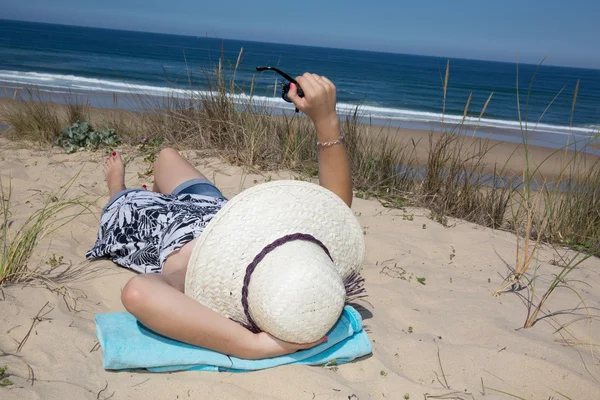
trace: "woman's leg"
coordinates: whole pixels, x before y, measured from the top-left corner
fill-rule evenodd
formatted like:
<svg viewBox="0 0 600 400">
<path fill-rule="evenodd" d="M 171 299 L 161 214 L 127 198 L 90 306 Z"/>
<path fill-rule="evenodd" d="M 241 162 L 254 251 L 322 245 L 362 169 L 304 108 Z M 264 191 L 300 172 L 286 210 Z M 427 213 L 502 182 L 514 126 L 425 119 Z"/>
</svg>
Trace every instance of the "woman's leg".
<svg viewBox="0 0 600 400">
<path fill-rule="evenodd" d="M 117 194 L 127 189 L 124 182 L 125 172 L 125 168 L 122 162 L 120 155 L 114 152 L 106 160 L 104 166 L 105 175 L 111 201 Z"/>
<path fill-rule="evenodd" d="M 165 148 L 160 151 L 157 159 L 154 165 L 154 182 L 153 191 L 165 194 L 169 194 L 182 183 L 196 178 L 206 179 L 206 177 L 197 170 L 190 164 L 175 150 L 171 148 Z M 162 271 L 164 275 L 177 274 L 182 273 L 184 277 L 187 265 L 195 241 L 188 243 L 178 250 L 170 254 L 164 263 Z M 183 293 L 183 286 L 170 284 Z"/>
<path fill-rule="evenodd" d="M 165 148 L 160 151 L 157 160 L 154 165 L 154 182 L 153 191 L 165 194 L 169 194 L 179 185 L 191 179 L 202 178 L 207 179 L 197 170 L 182 157 L 181 157 L 177 151 L 171 148 Z"/>
</svg>

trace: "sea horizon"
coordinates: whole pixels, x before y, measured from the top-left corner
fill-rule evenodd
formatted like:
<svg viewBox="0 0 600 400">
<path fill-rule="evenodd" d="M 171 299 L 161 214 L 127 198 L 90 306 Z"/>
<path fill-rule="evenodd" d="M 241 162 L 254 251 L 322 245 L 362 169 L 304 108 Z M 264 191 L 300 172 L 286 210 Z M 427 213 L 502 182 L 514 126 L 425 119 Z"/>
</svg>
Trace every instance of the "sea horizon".
<svg viewBox="0 0 600 400">
<path fill-rule="evenodd" d="M 0 22 L 5 21 L 46 25 L 50 25 L 110 31 L 123 32 L 142 33 L 169 36 L 192 38 L 206 38 L 225 41 L 237 41 L 251 43 L 270 44 L 274 44 L 312 48 L 359 51 L 369 53 L 394 54 L 401 55 L 423 57 L 442 58 L 467 61 L 480 61 L 492 63 L 508 64 L 512 65 L 516 64 L 536 67 L 542 65 L 550 67 L 578 69 L 596 71 L 600 71 L 600 67 L 596 68 L 591 67 L 562 65 L 557 64 L 522 62 L 516 62 L 479 58 L 451 56 L 442 54 L 436 56 L 418 53 L 391 51 L 364 49 L 360 48 L 340 47 L 321 45 L 309 45 L 305 44 L 281 42 L 261 40 L 248 40 L 231 37 L 212 37 L 188 34 L 161 32 L 155 31 L 128 29 L 119 29 L 93 26 L 72 24 L 65 24 L 42 22 L 30 20 L 8 19 L 0 18 Z"/>
</svg>

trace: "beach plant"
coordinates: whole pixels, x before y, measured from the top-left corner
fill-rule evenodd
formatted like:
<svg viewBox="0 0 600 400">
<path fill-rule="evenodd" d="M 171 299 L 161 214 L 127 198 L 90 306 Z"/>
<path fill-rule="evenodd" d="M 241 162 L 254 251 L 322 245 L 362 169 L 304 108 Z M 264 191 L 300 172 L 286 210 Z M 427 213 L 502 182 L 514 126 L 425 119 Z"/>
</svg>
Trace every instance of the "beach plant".
<svg viewBox="0 0 600 400">
<path fill-rule="evenodd" d="M 561 257 L 562 263 L 560 272 L 554 275 L 554 279 L 550 283 L 548 287 L 542 292 L 540 297 L 536 292 L 537 274 L 537 269 L 528 285 L 529 291 L 529 295 L 526 302 L 527 306 L 527 316 L 523 328 L 531 328 L 538 320 L 540 314 L 543 310 L 544 305 L 553 292 L 560 288 L 567 289 L 576 295 L 587 312 L 587 316 L 590 317 L 589 310 L 583 297 L 573 287 L 568 284 L 567 276 L 593 255 L 577 252 L 571 256 L 566 255 Z M 559 250 L 555 248 L 555 252 L 558 254 Z"/>
<path fill-rule="evenodd" d="M 57 256 L 54 252 L 51 257 L 46 261 L 46 264 L 50 266 L 52 268 L 56 268 L 64 264 L 64 261 L 63 263 L 64 257 L 62 256 Z"/>
<path fill-rule="evenodd" d="M 52 142 L 59 133 L 62 125 L 57 107 L 44 98 L 39 90 L 35 89 L 27 89 L 19 90 L 17 89 L 12 93 L 5 92 L 6 101 L 0 103 L 0 121 L 7 124 L 11 127 L 7 132 L 7 136 L 12 140 L 21 141 L 26 140 L 44 143 Z"/>
<path fill-rule="evenodd" d="M 6 186 L 0 179 L 0 285 L 17 282 L 22 282 L 31 278 L 36 273 L 29 266 L 30 259 L 36 247 L 41 240 L 81 215 L 92 212 L 89 203 L 84 202 L 81 198 L 67 199 L 66 193 L 75 181 L 78 174 L 57 190 L 45 196 L 41 207 L 35 211 L 17 228 L 13 228 L 12 210 L 12 188 L 10 180 Z M 60 258 L 54 262 L 62 262 Z"/>
<path fill-rule="evenodd" d="M 79 121 L 86 121 L 89 119 L 89 115 L 90 107 L 89 100 L 82 101 L 78 95 L 70 93 L 67 99 L 67 121 L 70 125 Z"/>
<path fill-rule="evenodd" d="M 148 165 L 142 173 L 138 173 L 138 177 L 142 178 L 145 176 L 151 176 L 154 172 L 154 163 L 156 160 L 161 147 L 163 143 L 163 139 L 159 138 L 154 138 L 142 137 L 140 141 L 138 148 L 143 157 L 143 161 Z"/>
<path fill-rule="evenodd" d="M 159 151 L 164 141 L 162 138 L 152 138 L 144 137 L 140 139 L 140 143 L 138 149 L 142 154 L 144 158 L 144 162 L 151 164 L 155 162 Z"/>
<path fill-rule="evenodd" d="M 14 384 L 13 383 L 8 377 L 10 375 L 7 373 L 8 369 L 8 366 L 3 366 L 5 367 L 0 367 L 0 387 L 6 387 Z"/>
<path fill-rule="evenodd" d="M 561 270 L 543 290 L 538 291 L 539 267 L 538 254 L 545 238 L 550 242 L 574 246 L 569 241 L 574 239 L 575 243 L 586 241 L 597 242 L 598 236 L 591 238 L 587 235 L 598 233 L 600 206 L 599 195 L 600 181 L 596 175 L 600 173 L 596 161 L 590 169 L 580 163 L 586 159 L 585 153 L 586 145 L 569 158 L 568 147 L 571 143 L 567 142 L 563 164 L 556 180 L 550 181 L 539 172 L 540 167 L 547 159 L 537 166 L 532 166 L 529 138 L 551 105 L 562 92 L 562 89 L 547 106 L 530 132 L 528 125 L 528 103 L 534 80 L 541 63 L 531 78 L 527 94 L 523 119 L 518 86 L 518 68 L 517 72 L 517 102 L 524 154 L 522 181 L 515 207 L 511 207 L 513 227 L 516 237 L 516 259 L 514 268 L 501 287 L 493 293 L 496 297 L 508 289 L 527 289 L 527 296 L 523 296 L 527 308 L 527 312 L 523 328 L 530 328 L 539 320 L 540 314 L 553 315 L 542 311 L 549 297 L 559 288 L 565 288 L 573 292 L 588 312 L 587 317 L 591 316 L 582 296 L 568 283 L 567 277 L 583 262 L 598 252 L 589 245 L 575 251 L 573 255 L 562 255 L 558 247 L 552 245 L 553 251 L 559 260 Z M 579 87 L 578 82 L 573 96 L 572 111 L 574 111 Z M 533 275 L 529 278 L 526 274 L 532 265 L 536 265 Z M 582 231 L 584 235 L 575 236 L 574 227 Z M 570 218 L 571 222 L 566 222 L 566 218 Z M 564 240 L 564 233 L 569 240 Z M 593 138 L 586 143 L 593 142 Z"/>
<path fill-rule="evenodd" d="M 487 138 L 475 138 L 476 126 L 471 136 L 466 135 L 465 121 L 470 112 L 471 96 L 466 101 L 461 122 L 455 126 L 448 126 L 444 119 L 450 74 L 450 62 L 448 61 L 442 84 L 443 93 L 442 132 L 438 135 L 430 134 L 425 173 L 419 193 L 423 196 L 422 203 L 431 210 L 431 218 L 447 227 L 447 217 L 451 216 L 494 228 L 499 228 L 504 225 L 508 206 L 515 187 L 513 178 L 508 177 L 507 164 L 499 168 L 494 165 L 492 172 L 487 172 L 488 164 L 488 155 L 495 145 Z M 481 121 L 493 96 L 492 92 L 478 115 L 478 120 Z"/>
<path fill-rule="evenodd" d="M 361 116 L 359 110 L 355 109 L 352 113 L 343 117 L 342 126 L 346 136 L 346 146 L 353 172 L 353 187 L 367 198 L 372 197 L 377 198 L 383 201 L 383 205 L 392 208 L 400 208 L 404 206 L 407 199 L 406 194 L 415 191 L 418 183 L 417 178 L 417 170 L 411 166 L 416 164 L 416 149 L 417 143 L 396 140 L 388 135 L 381 129 L 360 124 Z"/>
<path fill-rule="evenodd" d="M 1 380 L 0 381 L 0 387 L 6 387 L 12 385 L 13 385 L 13 383 L 10 379 L 6 378 L 5 378 Z"/>
<path fill-rule="evenodd" d="M 547 222 L 540 236 L 547 242 L 566 246 L 570 250 L 563 250 L 558 245 L 550 244 L 555 258 L 550 262 L 561 269 L 545 289 L 539 292 L 536 287 L 539 265 L 537 265 L 531 279 L 527 279 L 528 296 L 526 300 L 527 312 L 524 328 L 532 327 L 540 318 L 540 314 L 553 315 L 543 312 L 543 307 L 553 292 L 558 289 L 568 289 L 576 296 L 586 311 L 587 319 L 592 317 L 583 297 L 567 280 L 568 276 L 585 261 L 594 256 L 600 256 L 600 206 L 600 161 L 594 161 L 589 169 L 585 162 L 585 156 L 582 152 L 594 138 L 587 140 L 582 149 L 565 162 L 556 181 L 551 185 L 546 183 L 541 189 L 543 206 L 542 211 Z M 568 179 L 561 179 L 568 169 Z M 573 102 L 575 104 L 577 93 L 576 89 Z"/>
<path fill-rule="evenodd" d="M 94 130 L 88 122 L 83 122 L 77 121 L 70 126 L 62 130 L 60 136 L 55 139 L 54 146 L 58 146 L 64 148 L 67 153 L 72 153 L 81 150 L 96 150 L 102 146 L 111 148 L 120 144 L 120 140 L 116 135 L 114 129 L 106 129 L 98 131 Z"/>
<path fill-rule="evenodd" d="M 600 133 L 579 144 L 582 150 L 569 154 L 565 153 L 566 165 L 561 169 L 556 185 L 545 187 L 543 193 L 543 204 L 550 223 L 544 233 L 543 239 L 548 242 L 555 243 L 560 243 L 576 250 L 591 254 L 600 255 L 600 159 L 594 160 L 584 153 L 585 149 L 591 148 L 594 141 L 600 137 Z"/>
<path fill-rule="evenodd" d="M 547 181 L 538 182 L 536 177 L 539 167 L 533 167 L 531 163 L 531 155 L 529 138 L 530 132 L 528 125 L 528 109 L 529 99 L 535 77 L 542 64 L 539 64 L 530 81 L 523 114 L 519 89 L 519 70 L 517 64 L 516 83 L 516 97 L 522 144 L 524 151 L 522 174 L 522 184 L 519 191 L 514 192 L 517 197 L 516 206 L 511 208 L 512 216 L 511 221 L 513 225 L 512 228 L 516 235 L 516 259 L 514 268 L 501 287 L 494 292 L 494 296 L 498 296 L 507 289 L 515 287 L 521 284 L 521 280 L 530 267 L 535 258 L 540 247 L 543 234 L 548 222 L 547 215 L 543 213 L 539 216 L 538 210 L 542 197 L 543 190 L 533 190 L 533 185 L 538 188 L 547 188 Z M 550 103 L 540 117 L 539 122 L 552 103 Z"/>
</svg>

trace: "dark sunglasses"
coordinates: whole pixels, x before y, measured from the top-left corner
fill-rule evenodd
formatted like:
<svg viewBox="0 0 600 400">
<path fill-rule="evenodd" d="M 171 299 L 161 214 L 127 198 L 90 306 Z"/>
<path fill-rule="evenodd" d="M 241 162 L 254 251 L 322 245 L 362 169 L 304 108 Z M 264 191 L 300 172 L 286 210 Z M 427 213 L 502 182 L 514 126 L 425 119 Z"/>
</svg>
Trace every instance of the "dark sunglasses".
<svg viewBox="0 0 600 400">
<path fill-rule="evenodd" d="M 274 67 L 256 67 L 256 70 L 260 72 L 268 70 L 276 72 L 288 81 L 287 83 L 281 83 L 282 93 L 282 99 L 287 102 L 292 103 L 288 96 L 288 93 L 290 89 L 290 84 L 293 83 L 297 86 L 297 93 L 299 97 L 304 97 L 304 93 L 298 83 L 290 76 L 284 72 Z"/>
</svg>

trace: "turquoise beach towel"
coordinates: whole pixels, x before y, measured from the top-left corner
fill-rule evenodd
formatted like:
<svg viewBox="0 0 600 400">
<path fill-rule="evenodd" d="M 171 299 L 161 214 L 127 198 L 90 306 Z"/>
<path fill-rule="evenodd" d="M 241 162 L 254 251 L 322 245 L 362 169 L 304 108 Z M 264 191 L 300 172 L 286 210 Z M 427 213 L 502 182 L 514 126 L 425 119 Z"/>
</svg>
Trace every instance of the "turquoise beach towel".
<svg viewBox="0 0 600 400">
<path fill-rule="evenodd" d="M 328 341 L 310 349 L 297 352 L 293 354 L 269 359 L 255 360 L 240 359 L 209 350 L 178 342 L 157 334 L 144 327 L 130 314 L 125 312 L 97 314 L 95 318 L 98 339 L 103 351 L 103 367 L 108 370 L 122 370 L 145 369 L 151 372 L 167 372 L 183 370 L 243 372 L 269 368 L 289 364 L 319 365 L 328 364 L 343 364 L 371 353 L 372 347 L 367 335 L 362 328 L 362 317 L 352 306 L 346 306 L 339 320 L 328 334 Z"/>
</svg>

